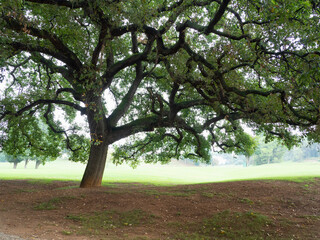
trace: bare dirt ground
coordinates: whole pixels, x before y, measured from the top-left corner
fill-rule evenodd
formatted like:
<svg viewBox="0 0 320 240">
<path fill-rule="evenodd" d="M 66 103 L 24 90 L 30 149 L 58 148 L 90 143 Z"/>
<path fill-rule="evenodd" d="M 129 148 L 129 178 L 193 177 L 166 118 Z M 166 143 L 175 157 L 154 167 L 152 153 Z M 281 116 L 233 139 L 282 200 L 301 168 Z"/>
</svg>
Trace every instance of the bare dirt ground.
<svg viewBox="0 0 320 240">
<path fill-rule="evenodd" d="M 301 183 L 282 181 L 253 181 L 203 184 L 195 185 L 181 185 L 169 187 L 164 187 L 131 183 L 131 184 L 116 183 L 98 188 L 88 189 L 76 188 L 77 182 L 10 181 L 0 181 L 0 232 L 19 236 L 28 239 L 68 239 L 80 240 L 87 239 L 233 239 L 294 239 L 313 240 L 320 239 L 320 178 L 313 181 Z"/>
</svg>

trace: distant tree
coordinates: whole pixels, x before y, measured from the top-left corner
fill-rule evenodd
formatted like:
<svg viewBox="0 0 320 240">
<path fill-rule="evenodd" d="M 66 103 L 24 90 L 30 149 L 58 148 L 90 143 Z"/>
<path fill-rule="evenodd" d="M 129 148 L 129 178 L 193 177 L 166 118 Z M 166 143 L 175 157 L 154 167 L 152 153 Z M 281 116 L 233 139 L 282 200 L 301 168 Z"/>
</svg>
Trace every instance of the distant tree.
<svg viewBox="0 0 320 240">
<path fill-rule="evenodd" d="M 41 160 L 36 160 L 35 163 L 35 169 L 38 169 L 42 162 Z"/>
<path fill-rule="evenodd" d="M 6 158 L 6 160 L 11 163 L 13 163 L 13 168 L 16 169 L 18 165 L 18 163 L 19 163 L 25 160 L 25 158 L 23 156 L 19 155 L 8 155 L 7 153 Z"/>
<path fill-rule="evenodd" d="M 0 152 L 0 162 L 6 162 L 7 160 L 6 161 L 6 156 L 4 152 Z"/>
<path fill-rule="evenodd" d="M 314 158 L 319 158 L 320 160 L 320 144 L 316 143 L 308 143 L 308 141 L 304 140 L 302 143 L 286 152 L 285 155 L 286 160 L 291 161 L 303 161 L 307 159 Z"/>
<path fill-rule="evenodd" d="M 285 153 L 283 157 L 285 161 L 291 161 L 296 162 L 303 161 L 304 159 L 304 153 L 302 148 L 300 147 L 302 146 L 296 146 L 291 149 L 285 152 Z"/>
<path fill-rule="evenodd" d="M 240 132 L 236 136 L 232 143 L 230 142 L 226 142 L 224 143 L 228 145 L 228 147 L 229 148 L 225 149 L 224 154 L 218 154 L 223 157 L 227 160 L 227 164 L 237 164 L 235 165 L 243 164 L 243 161 L 242 156 L 246 157 L 245 158 L 245 166 L 249 166 L 250 162 L 250 158 L 254 153 L 256 149 L 258 144 L 258 140 L 250 135 L 244 132 Z"/>
<path fill-rule="evenodd" d="M 304 159 L 311 158 L 320 157 L 320 145 L 317 143 L 309 144 L 305 142 L 303 146 L 301 147 L 303 152 L 303 157 Z"/>
<path fill-rule="evenodd" d="M 243 141 L 244 143 L 242 148 L 238 148 L 241 150 L 236 152 L 238 153 L 239 155 L 239 153 L 244 155 L 246 159 L 246 163 L 245 164 L 247 168 L 250 164 L 250 158 L 252 157 L 256 150 L 258 146 L 258 142 L 256 138 L 251 136 L 247 134 L 245 135 L 243 135 L 242 143 Z"/>
<path fill-rule="evenodd" d="M 15 156 L 15 160 L 10 160 L 16 162 L 15 167 L 20 161 L 25 161 L 25 169 L 30 160 L 39 160 L 41 164 L 47 160 L 51 161 L 59 156 L 60 150 L 60 144 L 62 144 L 57 141 L 62 139 L 51 134 L 46 125 L 40 121 L 36 119 L 34 119 L 27 124 L 21 119 L 11 119 L 11 121 L 8 121 L 6 126 L 7 128 L 5 135 L 0 139 L 7 143 L 2 145 L 3 151 L 9 156 Z"/>
<path fill-rule="evenodd" d="M 29 159 L 25 159 L 25 163 L 24 168 L 26 169 L 29 162 Z"/>
<path fill-rule="evenodd" d="M 217 157 L 217 155 L 212 155 L 210 163 L 210 165 L 215 166 L 215 165 L 219 165 L 219 157 L 222 157 L 220 156 Z"/>
<path fill-rule="evenodd" d="M 319 8 L 312 1 L 304 0 L 291 1 L 225 0 L 141 0 L 129 1 L 107 0 L 1 0 L 0 5 L 0 65 L 8 83 L 0 95 L 0 130 L 5 139 L 0 142 L 10 151 L 22 152 L 29 147 L 35 156 L 47 151 L 50 156 L 57 157 L 62 148 L 69 148 L 72 160 L 88 162 L 80 187 L 89 187 L 101 185 L 109 146 L 122 139 L 130 137 L 129 141 L 115 149 L 114 158 L 117 163 L 130 162 L 134 165 L 140 161 L 166 163 L 172 158 L 180 159 L 187 158 L 209 162 L 211 146 L 223 150 L 234 149 L 244 133 L 242 123 L 271 136 L 276 136 L 291 146 L 296 140 L 290 129 L 297 128 L 311 139 L 320 140 L 319 114 L 320 94 Z M 80 131 L 75 119 L 78 113 L 86 117 L 90 140 Z M 56 118 L 56 109 L 64 111 L 63 117 Z M 49 127 L 42 129 L 39 124 L 44 122 Z M 68 122 L 68 126 L 62 124 L 61 118 Z"/>
<path fill-rule="evenodd" d="M 220 158 L 221 162 L 219 160 L 219 164 L 226 165 L 238 165 L 243 164 L 243 161 L 240 163 L 238 158 L 235 158 L 233 154 L 232 153 L 218 152 L 214 152 L 213 155 L 214 161 L 217 162 Z"/>
<path fill-rule="evenodd" d="M 277 141 L 274 141 L 266 142 L 265 138 L 261 137 L 260 136 L 259 141 L 259 142 L 253 155 L 253 161 L 255 165 L 267 164 L 280 162 L 283 160 L 282 158 L 287 149 L 285 146 Z"/>
</svg>

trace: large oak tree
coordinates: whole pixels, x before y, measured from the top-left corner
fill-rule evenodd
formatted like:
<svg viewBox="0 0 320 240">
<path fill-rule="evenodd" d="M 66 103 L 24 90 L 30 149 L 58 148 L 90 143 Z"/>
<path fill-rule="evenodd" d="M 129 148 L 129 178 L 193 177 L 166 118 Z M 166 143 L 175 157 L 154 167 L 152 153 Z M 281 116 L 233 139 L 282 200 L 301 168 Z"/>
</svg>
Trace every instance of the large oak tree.
<svg viewBox="0 0 320 240">
<path fill-rule="evenodd" d="M 320 37 L 319 2 L 308 0 L 289 1 L 261 0 L 104 0 L 3 0 L 0 4 L 0 51 L 3 81 L 7 84 L 0 97 L 1 145 L 7 151 L 23 152 L 26 148 L 34 155 L 57 156 L 62 148 L 67 147 L 72 154 L 71 158 L 76 161 L 87 161 L 87 166 L 80 187 L 100 186 L 102 179 L 108 148 L 112 144 L 121 139 L 130 138 L 126 143 L 116 148 L 114 155 L 116 162 L 128 161 L 134 164 L 141 158 L 147 162 L 166 161 L 173 157 L 199 158 L 208 161 L 211 147 L 227 150 L 244 149 L 248 139 L 242 127 L 245 123 L 256 131 L 263 131 L 269 136 L 277 136 L 289 144 L 295 140 L 291 130 L 299 129 L 301 135 L 319 141 L 320 72 Z M 76 122 L 77 112 L 86 117 L 90 134 L 89 142 Z M 64 120 L 57 118 L 57 112 L 65 111 Z"/>
</svg>

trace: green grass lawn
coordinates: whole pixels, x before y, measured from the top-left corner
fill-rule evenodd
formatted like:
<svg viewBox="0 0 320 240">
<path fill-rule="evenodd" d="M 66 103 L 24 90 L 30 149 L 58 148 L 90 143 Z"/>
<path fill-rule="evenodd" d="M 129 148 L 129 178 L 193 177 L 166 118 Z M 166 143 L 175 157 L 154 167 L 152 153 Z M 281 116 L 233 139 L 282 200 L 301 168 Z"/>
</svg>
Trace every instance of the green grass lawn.
<svg viewBox="0 0 320 240">
<path fill-rule="evenodd" d="M 239 166 L 197 167 L 191 167 L 164 165 L 146 165 L 133 169 L 127 166 L 115 166 L 109 164 L 106 168 L 104 178 L 104 182 L 136 182 L 158 184 L 188 184 L 210 182 L 242 180 L 259 179 L 279 179 L 296 180 L 315 177 L 320 177 L 320 162 L 310 163 L 295 163 L 285 162 L 285 163 L 246 167 Z M 72 180 L 77 181 L 81 180 L 85 165 L 66 161 L 57 160 L 35 169 L 33 161 L 29 164 L 27 169 L 24 169 L 23 163 L 19 164 L 17 169 L 12 169 L 12 164 L 6 163 L 0 163 L 0 179 L 37 179 L 60 180 Z"/>
</svg>

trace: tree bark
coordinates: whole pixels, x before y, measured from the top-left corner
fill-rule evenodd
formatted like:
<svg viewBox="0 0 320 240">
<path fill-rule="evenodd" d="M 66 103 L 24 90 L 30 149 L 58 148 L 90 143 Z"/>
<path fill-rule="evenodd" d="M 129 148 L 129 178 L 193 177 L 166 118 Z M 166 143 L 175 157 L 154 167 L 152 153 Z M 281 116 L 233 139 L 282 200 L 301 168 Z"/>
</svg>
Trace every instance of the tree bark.
<svg viewBox="0 0 320 240">
<path fill-rule="evenodd" d="M 101 186 L 101 184 L 105 167 L 106 159 L 108 150 L 108 146 L 102 143 L 98 145 L 91 145 L 90 154 L 88 162 L 81 182 L 80 187 L 83 188 L 92 187 L 96 187 Z"/>
<path fill-rule="evenodd" d="M 90 130 L 91 139 L 91 143 L 89 159 L 80 185 L 81 188 L 96 187 L 101 186 L 101 184 L 105 167 L 107 154 L 108 150 L 108 131 L 107 122 L 104 115 L 102 99 L 94 94 L 89 95 L 87 99 L 87 105 L 89 106 L 87 114 L 88 121 Z"/>
</svg>

